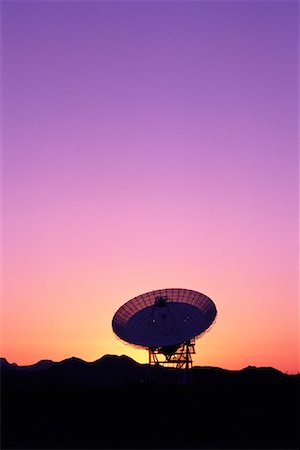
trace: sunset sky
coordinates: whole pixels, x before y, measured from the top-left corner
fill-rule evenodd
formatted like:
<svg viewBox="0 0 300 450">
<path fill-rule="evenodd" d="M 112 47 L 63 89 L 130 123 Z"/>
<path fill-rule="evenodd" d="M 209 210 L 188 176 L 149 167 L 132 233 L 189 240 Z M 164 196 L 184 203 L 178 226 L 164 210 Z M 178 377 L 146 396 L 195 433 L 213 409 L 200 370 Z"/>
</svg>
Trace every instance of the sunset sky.
<svg viewBox="0 0 300 450">
<path fill-rule="evenodd" d="M 142 293 L 162 288 L 179 287 L 203 292 L 215 302 L 218 312 L 216 323 L 196 344 L 195 364 L 237 369 L 250 365 L 272 366 L 285 372 L 298 372 L 299 366 L 298 240 L 298 101 L 299 3 L 295 1 L 45 1 L 2 1 L 2 255 L 1 356 L 20 365 L 31 364 L 44 358 L 58 361 L 73 356 L 92 362 L 105 354 L 129 355 L 139 362 L 147 362 L 147 352 L 124 344 L 113 335 L 111 324 L 114 313 L 124 302 Z"/>
</svg>

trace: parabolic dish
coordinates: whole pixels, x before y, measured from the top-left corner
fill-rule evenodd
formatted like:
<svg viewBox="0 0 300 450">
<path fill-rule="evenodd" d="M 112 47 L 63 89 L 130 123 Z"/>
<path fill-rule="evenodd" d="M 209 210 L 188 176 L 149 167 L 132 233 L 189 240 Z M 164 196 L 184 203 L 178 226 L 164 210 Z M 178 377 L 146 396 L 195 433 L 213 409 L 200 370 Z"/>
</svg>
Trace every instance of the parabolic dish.
<svg viewBox="0 0 300 450">
<path fill-rule="evenodd" d="M 158 348 L 178 345 L 190 339 L 200 337 L 211 325 L 214 321 L 217 313 L 216 307 L 212 300 L 204 294 L 191 290 L 179 288 L 168 288 L 149 292 L 138 296 L 130 300 L 120 307 L 113 317 L 112 326 L 114 332 L 120 339 L 138 347 L 147 348 Z"/>
</svg>

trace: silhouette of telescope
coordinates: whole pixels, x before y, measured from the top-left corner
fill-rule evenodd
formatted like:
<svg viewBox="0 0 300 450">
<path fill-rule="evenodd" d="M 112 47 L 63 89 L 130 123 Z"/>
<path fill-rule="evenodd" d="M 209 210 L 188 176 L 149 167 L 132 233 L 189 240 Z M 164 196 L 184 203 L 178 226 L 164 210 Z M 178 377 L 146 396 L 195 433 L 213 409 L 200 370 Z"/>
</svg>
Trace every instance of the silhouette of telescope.
<svg viewBox="0 0 300 450">
<path fill-rule="evenodd" d="M 179 288 L 170 288 L 152 291 L 138 296 L 128 301 L 117 310 L 112 321 L 112 327 L 115 334 L 123 341 L 137 348 L 149 349 L 149 364 L 168 365 L 178 368 L 190 368 L 192 364 L 191 354 L 195 353 L 195 339 L 203 335 L 215 321 L 217 312 L 214 302 L 207 296 L 197 291 Z M 163 360 L 159 359 L 162 354 Z"/>
</svg>

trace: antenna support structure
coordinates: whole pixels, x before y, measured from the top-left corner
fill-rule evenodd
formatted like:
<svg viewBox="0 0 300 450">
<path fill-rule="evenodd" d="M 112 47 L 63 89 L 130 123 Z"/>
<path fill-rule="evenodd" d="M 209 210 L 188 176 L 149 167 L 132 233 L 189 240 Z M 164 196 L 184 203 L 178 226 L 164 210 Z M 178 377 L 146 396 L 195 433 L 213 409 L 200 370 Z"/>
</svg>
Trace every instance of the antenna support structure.
<svg viewBox="0 0 300 450">
<path fill-rule="evenodd" d="M 184 342 L 179 346 L 159 347 L 149 347 L 149 366 L 155 366 L 170 367 L 178 369 L 191 369 L 193 364 L 192 355 L 195 354 L 195 339 L 191 339 Z"/>
</svg>

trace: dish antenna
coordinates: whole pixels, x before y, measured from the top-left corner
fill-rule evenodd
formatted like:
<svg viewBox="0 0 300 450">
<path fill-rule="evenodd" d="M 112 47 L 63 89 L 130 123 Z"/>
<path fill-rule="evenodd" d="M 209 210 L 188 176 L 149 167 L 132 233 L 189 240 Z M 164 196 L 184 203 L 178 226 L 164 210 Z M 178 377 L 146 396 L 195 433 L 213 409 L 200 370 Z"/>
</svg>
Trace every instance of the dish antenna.
<svg viewBox="0 0 300 450">
<path fill-rule="evenodd" d="M 112 327 L 115 334 L 122 340 L 138 348 L 149 349 L 149 364 L 174 367 L 179 369 L 184 368 L 188 369 L 192 367 L 192 356 L 195 352 L 195 339 L 204 334 L 213 323 L 217 314 L 216 306 L 210 298 L 203 294 L 195 291 L 179 288 L 171 288 L 152 291 L 138 296 L 128 301 L 116 311 L 112 321 Z"/>
</svg>

